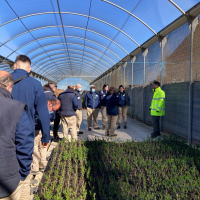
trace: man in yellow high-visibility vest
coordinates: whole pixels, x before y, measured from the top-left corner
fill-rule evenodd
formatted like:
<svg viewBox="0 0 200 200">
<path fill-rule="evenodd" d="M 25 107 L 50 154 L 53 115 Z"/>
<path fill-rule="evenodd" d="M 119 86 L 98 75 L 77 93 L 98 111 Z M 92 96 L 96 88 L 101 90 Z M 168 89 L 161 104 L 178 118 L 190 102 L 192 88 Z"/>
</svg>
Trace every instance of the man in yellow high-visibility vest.
<svg viewBox="0 0 200 200">
<path fill-rule="evenodd" d="M 160 136 L 160 127 L 159 125 L 160 117 L 165 115 L 165 92 L 161 89 L 160 84 L 158 81 L 154 81 L 153 84 L 153 91 L 154 93 L 150 108 L 151 114 L 153 118 L 153 122 L 154 130 L 152 134 L 151 133 L 151 138 L 156 138 L 154 137 Z"/>
</svg>

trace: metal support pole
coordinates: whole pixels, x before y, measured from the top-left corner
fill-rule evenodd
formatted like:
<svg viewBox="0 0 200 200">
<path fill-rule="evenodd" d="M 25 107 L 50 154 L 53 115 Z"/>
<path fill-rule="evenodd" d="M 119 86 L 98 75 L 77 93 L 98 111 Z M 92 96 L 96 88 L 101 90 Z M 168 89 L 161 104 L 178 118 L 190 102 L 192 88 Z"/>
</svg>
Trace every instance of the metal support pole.
<svg viewBox="0 0 200 200">
<path fill-rule="evenodd" d="M 119 73 L 119 72 L 121 68 L 121 67 L 120 65 L 117 69 L 118 75 L 118 88 L 120 84 Z"/>
<path fill-rule="evenodd" d="M 163 68 L 162 65 L 163 67 L 164 57 L 164 48 L 167 41 L 167 38 L 165 37 L 161 40 L 160 44 L 161 50 L 161 60 L 162 66 L 160 66 L 160 83 L 161 87 L 163 83 L 162 76 L 162 72 Z M 163 123 L 163 119 L 161 116 L 160 121 L 160 133 L 162 130 Z"/>
<path fill-rule="evenodd" d="M 134 70 L 133 72 L 134 68 L 134 63 L 136 59 L 136 56 L 135 56 L 131 59 L 132 67 L 132 86 L 133 88 L 134 80 Z"/>
<path fill-rule="evenodd" d="M 164 48 L 167 41 L 167 38 L 165 37 L 161 40 L 160 44 L 161 50 L 161 61 L 163 67 L 164 57 Z M 161 87 L 163 83 L 162 78 L 162 71 L 163 69 L 160 65 L 160 81 Z"/>
<path fill-rule="evenodd" d="M 124 70 L 124 75 L 123 80 L 124 78 L 123 82 L 124 88 L 125 86 L 125 78 L 126 80 L 125 75 L 127 63 L 126 61 L 123 66 Z"/>
<path fill-rule="evenodd" d="M 148 49 L 144 49 L 142 54 L 144 59 L 143 68 L 143 95 L 141 96 L 143 96 L 142 100 L 143 98 L 142 102 L 143 100 L 142 113 L 142 120 L 144 124 L 145 120 L 145 93 L 146 79 L 146 57 L 148 53 Z"/>
<path fill-rule="evenodd" d="M 192 117 L 193 101 L 192 83 L 193 81 L 193 46 L 194 32 L 199 22 L 199 20 L 197 16 L 195 19 L 193 19 L 189 18 L 188 21 L 189 24 L 189 28 L 191 32 L 190 43 L 190 61 L 189 78 L 189 99 L 188 116 L 188 143 L 191 144 L 192 138 Z"/>
</svg>

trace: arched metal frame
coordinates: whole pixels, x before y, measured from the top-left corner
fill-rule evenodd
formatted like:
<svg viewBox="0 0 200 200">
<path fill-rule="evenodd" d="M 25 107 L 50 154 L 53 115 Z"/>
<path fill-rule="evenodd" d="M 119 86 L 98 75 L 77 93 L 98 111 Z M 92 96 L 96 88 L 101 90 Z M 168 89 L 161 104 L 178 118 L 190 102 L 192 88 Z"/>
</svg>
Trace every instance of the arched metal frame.
<svg viewBox="0 0 200 200">
<path fill-rule="evenodd" d="M 106 36 L 94 31 L 90 30 L 91 29 L 86 29 L 81 27 L 71 26 L 63 26 L 66 28 L 71 28 L 78 29 L 90 32 L 100 36 L 110 41 L 116 45 L 120 48 L 127 54 L 130 54 L 124 49 L 117 43 L 111 39 L 107 37 Z M 10 39 L 0 45 L 0 47 L 4 45 L 10 41 L 22 35 L 26 34 L 30 32 L 36 31 L 41 29 L 50 28 L 54 28 L 63 27 L 61 26 L 43 26 L 45 27 L 40 27 L 26 31 L 17 35 Z"/>
<path fill-rule="evenodd" d="M 80 59 L 81 63 L 85 63 L 84 64 L 92 67 L 93 68 L 96 66 L 92 65 L 90 65 L 92 64 L 87 62 L 87 61 L 82 62 L 82 59 L 76 58 L 76 60 L 71 60 L 74 61 L 79 61 Z M 41 66 L 41 69 L 45 70 L 45 68 L 47 65 L 49 70 L 50 69 L 52 65 L 55 66 L 52 64 L 49 65 L 47 64 L 44 66 L 45 65 Z M 67 62 L 70 60 L 65 59 L 67 60 L 63 60 L 61 61 L 61 59 L 59 62 L 67 61 Z M 95 71 L 99 71 L 97 72 L 101 73 L 103 72 L 98 70 L 100 69 L 96 69 Z M 59 60 L 60 59 L 53 59 L 55 60 Z M 36 72 L 39 73 L 39 71 Z"/>
<path fill-rule="evenodd" d="M 58 65 L 58 67 L 50 70 L 49 69 L 47 75 L 50 74 L 51 74 L 52 77 L 52 74 L 55 74 L 55 72 L 59 72 L 61 73 L 56 73 L 56 75 L 59 75 L 57 76 L 62 75 L 64 74 L 59 71 L 63 70 L 61 71 L 66 73 L 65 74 L 67 73 L 66 68 L 66 64 L 62 64 Z M 87 76 L 88 71 L 84 69 L 84 74 L 82 75 L 86 74 Z M 68 70 L 69 72 L 71 69 L 70 64 Z M 95 77 L 99 75 L 100 74 L 94 74 Z M 72 65 L 73 67 L 73 63 L 72 61 Z M 85 80 L 89 80 L 91 79 L 87 79 Z M 80 63 L 79 65 L 81 65 Z"/>
<path fill-rule="evenodd" d="M 46 45 L 39 48 L 35 49 L 27 54 L 28 55 L 38 50 L 46 47 L 56 45 L 60 45 L 64 43 L 53 43 L 55 44 Z M 92 47 L 85 46 L 85 47 L 94 51 L 98 52 L 98 53 L 103 55 L 108 59 L 114 64 L 116 63 L 113 61 L 108 57 L 95 49 L 91 48 Z M 83 46 L 83 45 L 72 43 L 67 43 L 70 44 L 77 46 Z"/>
<path fill-rule="evenodd" d="M 61 14 L 68 14 L 80 16 L 90 18 L 94 20 L 96 20 L 109 26 L 115 29 L 123 34 L 131 40 L 139 47 L 140 45 L 127 34 L 115 26 L 107 22 L 97 18 L 91 16 L 78 13 L 68 12 L 60 12 L 60 9 L 59 12 L 49 12 L 37 13 L 20 17 L 9 21 L 4 23 L 5 24 L 1 24 L 0 27 L 17 20 L 20 20 L 24 18 L 38 15 L 49 14 Z M 139 21 L 148 28 L 156 35 L 158 34 L 149 26 L 139 18 L 133 14 L 121 7 L 113 3 L 106 0 L 101 0 L 104 2 L 108 3 L 113 6 L 118 8 L 127 13 Z M 172 0 L 167 0 L 181 12 L 185 15 L 185 12 Z M 12 38 L 1 45 L 0 46 L 0 47 L 4 45 L 8 42 L 12 40 L 17 37 L 26 33 L 30 33 L 31 31 L 32 30 L 29 30 Z M 93 31 L 79 27 L 75 27 L 77 28 L 87 31 L 90 31 L 101 36 L 102 36 L 102 35 Z M 61 65 L 58 63 L 59 64 L 53 62 L 51 65 L 53 64 L 55 70 L 57 67 Z M 41 39 L 42 38 L 35 40 L 25 44 L 25 46 L 29 44 L 37 41 Z M 97 43 L 96 43 L 93 41 L 88 40 L 89 42 L 93 42 L 93 43 L 102 47 L 102 48 L 106 48 Z M 63 26 L 47 26 L 44 28 L 51 27 L 67 27 L 62 25 Z M 116 43 L 115 44 L 128 54 L 123 48 Z M 71 36 L 74 38 L 82 39 L 87 41 L 87 39 L 83 38 L 75 37 Z M 15 52 L 19 50 L 20 48 L 24 47 L 24 45 L 18 49 L 8 56 L 7 58 Z M 70 44 L 80 46 L 84 46 L 74 43 L 68 43 Z M 34 64 L 36 64 L 42 61 L 43 60 L 47 59 L 48 56 L 36 63 Z M 56 59 L 52 59 L 49 56 L 50 60 L 47 62 L 51 62 Z M 33 51 L 31 52 L 33 52 L 39 49 L 44 48 L 44 46 L 42 47 L 37 49 Z M 51 36 L 49 37 L 44 37 L 47 38 L 52 38 L 56 36 Z M 84 57 L 97 61 L 87 56 Z M 69 28 L 76 28 L 74 27 L 72 26 L 69 26 Z M 81 55 L 79 54 L 72 54 L 71 52 L 71 55 Z M 41 55 L 41 54 L 40 54 L 33 58 L 35 58 Z M 65 36 L 61 36 L 61 37 L 64 37 L 66 41 L 66 38 Z M 103 56 L 107 57 L 110 60 L 104 53 Z M 42 54 L 47 54 L 46 51 Z M 35 30 L 39 30 L 37 29 L 33 29 L 32 31 Z M 109 51 L 109 49 L 107 48 L 105 49 Z M 63 58 L 61 57 L 57 59 L 60 59 Z M 103 37 L 107 39 L 107 37 L 105 37 L 103 36 Z M 71 57 L 70 54 L 68 57 Z M 81 52 L 82 51 L 78 50 L 76 51 L 80 51 Z M 40 71 L 42 70 L 44 69 L 40 69 Z M 99 53 L 101 52 L 96 51 Z M 114 41 L 111 42 L 114 43 Z M 90 54 L 87 52 L 86 52 L 86 53 Z M 96 56 L 96 57 L 100 58 L 97 56 Z M 66 57 L 62 57 L 64 58 L 66 58 Z M 46 63 L 45 61 L 44 65 Z M 83 64 L 82 62 L 81 66 Z M 85 47 L 88 48 L 90 47 Z M 77 66 L 79 65 L 74 65 Z"/>
<path fill-rule="evenodd" d="M 119 6 L 118 5 L 106 0 L 102 0 L 102 1 L 107 3 L 111 5 L 120 9 L 133 17 L 139 21 L 149 29 L 156 35 L 158 34 L 148 25 L 138 17 L 125 9 Z"/>
<path fill-rule="evenodd" d="M 38 30 L 44 28 L 48 28 L 57 27 L 59 26 L 45 26 L 47 27 L 42 27 L 27 31 L 18 35 L 19 36 L 15 36 L 13 39 L 17 37 L 26 33 L 28 33 L 32 31 Z M 87 29 L 87 31 L 89 31 L 93 33 L 97 34 L 111 41 L 127 53 L 124 49 L 115 42 L 105 36 L 103 36 L 103 35 L 93 31 Z M 104 56 L 108 59 L 114 64 L 115 62 L 113 61 L 108 57 L 104 54 L 103 54 L 100 52 L 96 50 L 89 47 L 84 46 L 87 48 L 89 48 L 99 53 Z M 75 28 L 79 29 L 86 30 L 86 29 L 80 27 L 70 26 L 65 26 L 63 27 L 71 28 Z M 8 54 L 7 58 L 9 57 L 15 52 L 19 50 L 19 47 L 18 49 L 13 52 L 9 55 Z M 34 41 L 31 41 L 31 43 L 34 42 L 36 42 L 36 40 L 32 40 Z M 44 47 L 43 45 L 40 49 L 44 48 Z M 24 47 L 24 45 L 21 47 L 20 48 L 22 48 Z M 31 53 L 29 51 L 29 53 L 27 55 Z M 101 60 L 103 60 L 102 58 L 104 57 L 102 57 Z M 44 53 L 46 53 L 45 51 Z M 118 58 L 119 60 L 119 57 Z"/>
<path fill-rule="evenodd" d="M 63 75 L 62 71 L 61 74 L 59 70 L 58 72 L 58 68 L 60 71 L 61 69 L 65 71 L 67 70 L 65 69 L 69 69 L 70 72 L 71 68 L 69 64 L 67 62 L 63 63 L 57 64 L 59 65 L 55 67 L 55 66 L 52 68 L 48 68 L 48 73 L 46 72 L 47 74 L 51 73 L 55 73 L 55 70 L 59 76 L 60 74 Z M 89 67 L 88 70 L 87 69 L 88 66 L 82 63 L 83 62 L 76 61 L 72 61 L 72 67 L 74 63 L 76 63 L 75 66 L 79 66 L 83 65 L 84 66 L 83 75 L 85 74 L 86 75 L 89 73 L 95 75 L 93 76 L 97 76 L 101 74 L 95 73 L 96 71 L 91 72 Z M 69 68 L 66 68 L 67 64 L 68 64 Z M 87 81 L 91 79 L 91 78 L 90 79 L 86 79 L 84 80 L 88 80 Z M 61 68 L 62 67 L 64 68 Z M 44 71 L 45 73 L 45 70 Z"/>
<path fill-rule="evenodd" d="M 85 39 L 87 40 L 85 41 L 88 41 L 98 45 L 99 46 L 100 46 L 105 49 L 106 49 L 118 58 L 120 59 L 115 53 L 109 50 L 105 47 L 104 46 L 90 40 Z M 46 37 L 37 39 L 37 41 L 47 39 L 47 38 L 51 38 L 55 37 L 60 38 L 60 36 L 55 36 L 51 37 Z M 30 44 L 36 42 L 36 41 L 32 41 L 28 43 L 25 44 L 25 45 L 24 44 L 22 48 L 25 46 Z M 84 40 L 84 38 L 76 37 L 75 37 L 69 36 L 73 38 L 77 38 L 83 40 Z M 109 66 L 111 67 L 110 64 Z"/>
<path fill-rule="evenodd" d="M 29 17 L 38 15 L 51 14 L 67 14 L 80 16 L 90 18 L 105 24 L 115 29 L 123 34 L 131 40 L 139 47 L 140 45 L 131 37 L 123 31 L 118 28 L 115 26 L 107 22 L 97 18 L 91 16 L 78 13 L 68 12 L 45 12 L 41 13 L 37 13 L 24 16 L 22 16 L 18 18 L 11 20 L 1 25 L 0 26 L 0 27 L 12 22 L 18 20 Z"/>
<path fill-rule="evenodd" d="M 33 65 L 36 65 L 48 58 L 49 57 L 46 57 L 40 60 L 36 63 Z M 52 58 L 56 56 L 62 55 L 67 55 L 64 53 L 60 54 L 55 54 L 50 57 Z M 84 57 L 88 58 L 96 62 L 98 62 L 98 60 L 95 60 L 95 59 L 84 55 Z M 82 54 L 78 54 L 70 53 L 70 55 L 75 55 L 82 56 Z M 100 63 L 102 67 L 104 67 L 100 62 L 99 65 Z M 67 56 L 65 56 L 65 57 L 66 57 Z M 60 57 L 59 56 L 59 58 L 60 58 Z"/>
<path fill-rule="evenodd" d="M 172 0 L 168 0 L 171 4 L 172 2 L 172 5 L 176 7 L 184 16 L 185 14 L 185 12 Z"/>
<path fill-rule="evenodd" d="M 53 61 L 57 60 L 56 64 L 57 62 L 58 64 L 58 61 L 62 58 L 57 58 L 55 59 L 54 59 L 47 61 L 40 65 L 41 68 L 43 68 L 47 66 L 50 61 L 50 64 L 52 60 Z M 88 60 L 75 57 L 70 57 L 73 58 L 78 59 L 79 61 L 79 59 L 83 61 L 81 62 L 84 62 L 89 63 L 91 66 L 95 67 L 95 64 L 97 64 L 91 61 L 88 61 Z M 64 57 L 61 59 L 66 59 L 66 57 Z M 103 73 L 103 70 L 102 71 Z"/>
<path fill-rule="evenodd" d="M 57 49 L 55 50 L 47 51 L 32 58 L 31 59 L 33 63 L 35 61 L 33 60 L 40 56 L 45 54 L 48 53 L 56 51 L 63 51 L 66 49 Z M 86 51 L 84 51 L 85 53 L 91 55 L 93 57 L 95 57 L 100 60 L 100 57 L 97 56 Z M 75 49 L 69 49 L 69 51 L 74 51 L 83 52 L 83 51 Z M 109 64 L 102 59 L 102 60 L 106 65 L 111 66 Z M 45 57 L 46 58 L 49 56 Z M 80 55 L 82 55 L 81 53 Z"/>
<path fill-rule="evenodd" d="M 56 67 L 51 68 L 48 72 L 49 73 L 50 71 L 50 73 L 54 71 L 54 70 L 61 69 L 63 68 L 59 68 L 65 66 L 63 69 L 65 72 L 66 69 L 70 69 L 71 68 L 69 64 L 67 63 L 62 64 L 64 63 L 62 63 L 57 66 L 59 67 L 54 68 Z M 81 63 L 77 61 L 77 62 L 72 62 L 72 67 L 74 64 L 75 63 L 75 66 L 81 66 Z M 84 65 L 85 67 L 83 72 L 85 72 L 85 73 L 90 71 L 87 71 L 91 69 L 90 68 L 86 68 L 89 66 Z M 92 73 L 89 73 L 95 76 L 98 74 L 93 71 Z M 65 67 L 68 66 L 69 66 L 69 68 Z"/>
</svg>

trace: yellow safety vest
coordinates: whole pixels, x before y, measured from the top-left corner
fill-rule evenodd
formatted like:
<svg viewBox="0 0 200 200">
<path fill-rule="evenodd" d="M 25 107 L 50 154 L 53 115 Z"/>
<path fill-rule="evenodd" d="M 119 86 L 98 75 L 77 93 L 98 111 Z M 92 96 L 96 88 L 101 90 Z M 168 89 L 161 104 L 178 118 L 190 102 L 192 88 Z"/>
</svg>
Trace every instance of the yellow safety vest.
<svg viewBox="0 0 200 200">
<path fill-rule="evenodd" d="M 164 116 L 165 114 L 165 93 L 159 86 L 157 89 L 153 89 L 154 93 L 153 98 L 152 100 L 150 110 L 151 108 L 151 115 L 154 116 Z"/>
</svg>

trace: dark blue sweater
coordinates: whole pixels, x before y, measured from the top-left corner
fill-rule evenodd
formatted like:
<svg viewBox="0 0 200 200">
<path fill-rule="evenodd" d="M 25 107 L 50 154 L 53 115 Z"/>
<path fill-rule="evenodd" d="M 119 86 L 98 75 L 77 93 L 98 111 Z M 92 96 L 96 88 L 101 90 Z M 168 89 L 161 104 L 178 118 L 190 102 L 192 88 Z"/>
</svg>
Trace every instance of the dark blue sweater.
<svg viewBox="0 0 200 200">
<path fill-rule="evenodd" d="M 78 103 L 78 110 L 81 110 L 82 108 L 82 96 L 79 91 L 75 90 L 74 93 L 76 95 Z"/>
<path fill-rule="evenodd" d="M 100 101 L 101 105 L 102 106 L 106 106 L 106 99 L 107 91 L 104 90 L 99 93 L 100 99 L 101 103 Z"/>
<path fill-rule="evenodd" d="M 75 116 L 75 113 L 78 107 L 78 102 L 76 97 L 73 91 L 69 89 L 67 89 L 67 90 L 61 93 L 58 98 L 61 102 L 60 113 L 60 115 L 67 116 Z"/>
<path fill-rule="evenodd" d="M 0 87 L 0 103 L 1 107 L 0 118 L 0 175 L 0 198 L 8 196 L 14 192 L 18 185 L 20 181 L 20 179 L 23 180 L 29 175 L 31 168 L 34 141 L 33 139 L 35 134 L 31 128 L 29 119 L 25 111 L 25 104 L 18 101 L 12 99 L 11 94 L 6 90 Z"/>
<path fill-rule="evenodd" d="M 86 109 L 88 107 L 92 109 L 95 109 L 100 107 L 100 101 L 99 94 L 97 92 L 91 93 L 93 92 L 87 92 L 85 96 L 85 105 Z"/>
<path fill-rule="evenodd" d="M 118 108 L 120 100 L 116 95 L 117 94 L 110 95 L 112 94 L 106 96 L 106 105 L 107 115 L 111 115 L 115 116 L 119 115 L 119 106 Z"/>
<path fill-rule="evenodd" d="M 120 107 L 122 107 L 128 105 L 126 106 L 130 106 L 130 98 L 128 94 L 128 93 L 125 92 L 125 91 L 121 93 L 120 91 L 116 93 L 116 95 L 120 100 L 119 108 Z"/>
<path fill-rule="evenodd" d="M 28 75 L 28 77 L 22 80 L 14 85 L 12 91 L 12 95 L 14 99 L 20 101 L 24 103 L 28 106 L 28 110 L 27 114 L 33 131 L 35 131 L 35 113 L 36 115 L 36 112 L 38 117 L 41 122 L 42 127 L 42 142 L 48 143 L 50 138 L 50 121 L 49 114 L 47 106 L 47 101 L 45 96 L 44 91 L 40 82 L 29 76 L 28 72 L 22 69 L 16 69 L 12 74 L 14 80 L 15 80 L 22 77 L 26 75 Z"/>
</svg>

